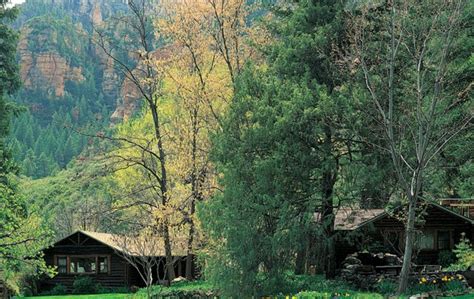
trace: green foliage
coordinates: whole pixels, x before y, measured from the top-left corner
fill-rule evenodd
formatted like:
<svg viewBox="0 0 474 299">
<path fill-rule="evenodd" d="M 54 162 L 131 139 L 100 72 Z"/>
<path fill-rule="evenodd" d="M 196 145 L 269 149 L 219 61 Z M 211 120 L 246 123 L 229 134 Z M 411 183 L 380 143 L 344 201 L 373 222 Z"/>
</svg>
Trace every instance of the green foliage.
<svg viewBox="0 0 474 299">
<path fill-rule="evenodd" d="M 395 294 L 397 290 L 398 285 L 395 281 L 391 280 L 383 280 L 379 282 L 378 282 L 376 286 L 375 287 L 376 291 L 382 294 L 386 295 Z"/>
<path fill-rule="evenodd" d="M 461 271 L 469 270 L 474 264 L 474 249 L 469 239 L 466 238 L 464 233 L 459 243 L 455 247 L 453 251 L 456 256 L 457 261 L 451 265 L 448 269 L 454 271 L 463 270 Z"/>
<path fill-rule="evenodd" d="M 16 62 L 16 46 L 18 35 L 18 33 L 11 28 L 11 22 L 16 18 L 17 10 L 13 9 L 5 8 L 6 0 L 0 0 L 0 74 L 0 97 L 3 97 L 7 93 L 11 94 L 19 88 L 20 84 L 18 73 L 18 66 Z"/>
<path fill-rule="evenodd" d="M 465 292 L 468 286 L 465 279 L 463 275 L 457 274 L 452 274 L 441 273 L 428 276 L 422 276 L 416 281 L 412 281 L 408 289 L 407 294 L 415 294 L 425 292 L 435 292 L 433 291 L 441 292 L 439 291 L 451 293 L 456 292 Z"/>
<path fill-rule="evenodd" d="M 218 296 L 219 293 L 206 281 L 185 281 L 172 284 L 170 287 L 158 286 L 152 286 L 151 295 L 160 298 L 205 298 Z M 136 295 L 141 296 L 139 295 L 146 296 L 147 292 L 146 289 L 141 289 Z"/>
<path fill-rule="evenodd" d="M 453 280 L 448 282 L 443 285 L 443 290 L 447 291 L 448 292 L 454 292 L 459 293 L 457 292 L 462 292 L 466 291 L 467 288 L 465 283 L 461 281 L 457 280 Z"/>
<path fill-rule="evenodd" d="M 270 294 L 281 285 L 283 273 L 290 268 L 292 261 L 291 257 L 297 249 L 300 237 L 309 233 L 312 211 L 311 207 L 306 207 L 299 202 L 311 199 L 310 173 L 316 160 L 312 155 L 311 148 L 305 145 L 294 133 L 304 127 L 311 129 L 302 123 L 311 121 L 311 110 L 303 117 L 305 101 L 312 100 L 307 90 L 298 90 L 294 84 L 281 82 L 248 69 L 242 76 L 236 97 L 224 128 L 224 134 L 220 135 L 216 141 L 215 154 L 220 163 L 220 170 L 224 172 L 223 184 L 226 188 L 223 194 L 218 196 L 202 207 L 200 217 L 209 236 L 216 244 L 210 243 L 212 250 L 216 250 L 208 261 L 206 277 L 212 281 L 218 283 L 218 287 L 229 294 L 251 294 L 255 292 Z M 292 101 L 284 101 L 290 90 L 294 90 Z M 250 90 L 261 96 L 257 99 L 248 95 Z M 213 217 L 213 211 L 219 211 L 220 217 Z M 265 87 L 281 87 L 276 90 Z M 221 267 L 229 264 L 233 267 Z M 305 150 L 306 156 L 300 153 Z M 301 193 L 296 195 L 298 189 Z"/>
<path fill-rule="evenodd" d="M 216 285 L 225 295 L 254 296 L 277 293 L 287 288 L 285 277 L 287 271 L 302 271 L 299 262 L 293 257 L 307 255 L 306 261 L 315 263 L 314 256 L 318 254 L 328 260 L 323 252 L 334 253 L 334 248 L 329 245 L 334 244 L 332 208 L 336 196 L 341 200 L 351 200 L 353 195 L 348 196 L 346 185 L 339 181 L 349 173 L 343 171 L 348 162 L 347 135 L 354 113 L 341 77 L 333 76 L 337 71 L 331 58 L 332 44 L 343 40 L 339 19 L 342 8 L 337 1 L 302 1 L 270 25 L 276 40 L 266 50 L 268 67 L 248 65 L 237 81 L 234 98 L 223 124 L 223 131 L 214 138 L 213 158 L 223 176 L 221 182 L 225 191 L 200 207 L 199 216 L 210 240 L 205 253 L 206 265 L 206 278 Z M 324 211 L 321 227 L 314 225 L 314 211 Z M 318 251 L 308 243 L 317 239 L 322 249 Z M 307 247 L 313 248 L 310 252 L 304 252 Z M 324 54 L 312 55 L 316 51 Z"/>
<path fill-rule="evenodd" d="M 438 264 L 442 266 L 443 267 L 447 267 L 454 263 L 456 261 L 456 257 L 455 253 L 449 250 L 443 250 L 439 252 L 438 259 Z"/>
<path fill-rule="evenodd" d="M 84 134 L 92 135 L 103 127 L 107 125 L 107 116 L 100 113 L 95 113 L 92 103 L 88 103 L 84 100 L 79 105 L 68 108 L 57 105 L 58 111 L 53 113 L 50 121 L 45 127 L 41 122 L 38 114 L 34 114 L 29 111 L 21 114 L 13 123 L 13 131 L 9 141 L 11 149 L 14 149 L 14 157 L 17 161 L 21 161 L 21 174 L 37 179 L 56 174 L 60 170 L 65 168 L 73 159 L 84 157 L 97 146 L 98 142 L 97 138 L 92 137 L 88 137 Z M 73 128 L 80 130 L 82 134 L 73 132 Z M 75 110 L 81 111 L 76 115 Z M 67 112 L 70 108 L 71 112 Z"/>
<path fill-rule="evenodd" d="M 54 286 L 49 292 L 50 295 L 63 295 L 67 294 L 67 289 L 64 285 L 60 284 L 58 284 Z"/>
<path fill-rule="evenodd" d="M 96 293 L 101 289 L 101 285 L 94 282 L 96 281 L 89 276 L 77 276 L 73 283 L 73 293 L 76 294 L 91 294 Z"/>
<path fill-rule="evenodd" d="M 7 138 L 10 132 L 11 117 L 17 114 L 18 110 L 14 105 L 6 100 L 6 95 L 14 92 L 19 88 L 18 77 L 18 67 L 15 60 L 15 54 L 17 35 L 8 24 L 16 16 L 16 12 L 5 8 L 5 1 L 1 0 L 0 5 L 0 233 L 0 272 L 4 280 L 8 280 L 12 277 L 16 279 L 20 270 L 30 271 L 30 273 L 41 272 L 48 272 L 39 252 L 48 243 L 48 235 L 40 219 L 27 204 L 26 198 L 17 193 L 17 184 L 15 177 L 17 170 L 16 164 L 12 157 L 11 150 L 7 144 Z"/>
<path fill-rule="evenodd" d="M 308 299 L 312 298 L 321 299 L 344 298 L 363 299 L 380 299 L 384 298 L 382 295 L 378 294 L 362 293 L 350 292 L 343 290 L 338 290 L 331 292 L 309 291 L 304 291 L 297 294 L 295 298 Z"/>
<path fill-rule="evenodd" d="M 285 278 L 289 287 L 289 289 L 282 293 L 290 293 L 294 294 L 303 291 L 333 292 L 336 290 L 340 293 L 347 292 L 351 292 L 354 290 L 353 286 L 349 285 L 344 281 L 336 279 L 331 280 L 327 279 L 320 275 L 295 275 L 288 272 Z"/>
<path fill-rule="evenodd" d="M 79 16 L 78 7 L 73 3 L 50 3 L 32 0 L 23 5 L 16 26 L 20 27 L 34 63 L 38 55 L 54 53 L 65 59 L 69 67 L 79 67 L 85 79 L 80 82 L 65 80 L 65 95 L 59 98 L 43 86 L 51 83 L 41 81 L 41 74 L 35 74 L 39 77 L 31 81 L 31 86 L 27 89 L 20 89 L 14 100 L 30 109 L 12 122 L 13 132 L 8 141 L 13 151 L 15 160 L 20 161 L 21 174 L 34 178 L 40 178 L 54 174 L 58 171 L 65 168 L 69 162 L 78 157 L 85 149 L 96 144 L 94 140 L 83 135 L 75 133 L 74 130 L 93 135 L 98 131 L 108 127 L 110 114 L 116 99 L 114 95 L 106 97 L 101 93 L 104 66 L 99 62 L 98 51 L 90 46 L 92 33 L 92 28 L 86 25 L 86 29 L 80 25 L 90 21 Z M 117 10 L 114 8 L 103 13 L 109 14 Z"/>
<path fill-rule="evenodd" d="M 28 196 L 28 204 L 36 210 L 41 211 L 41 216 L 46 225 L 59 237 L 72 232 L 77 229 L 107 231 L 119 231 L 123 228 L 106 217 L 100 217 L 104 211 L 109 211 L 114 203 L 114 185 L 113 181 L 107 178 L 102 164 L 90 158 L 85 159 L 71 163 L 68 169 L 60 171 L 53 176 L 35 180 L 25 178 L 20 181 L 20 189 L 24 196 Z"/>
</svg>

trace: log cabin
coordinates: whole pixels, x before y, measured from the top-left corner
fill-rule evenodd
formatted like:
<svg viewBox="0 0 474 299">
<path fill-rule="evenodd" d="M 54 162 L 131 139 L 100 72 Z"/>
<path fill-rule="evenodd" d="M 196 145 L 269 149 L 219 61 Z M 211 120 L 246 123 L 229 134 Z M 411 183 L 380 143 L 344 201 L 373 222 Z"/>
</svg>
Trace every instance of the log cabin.
<svg viewBox="0 0 474 299">
<path fill-rule="evenodd" d="M 334 228 L 336 232 L 336 262 L 339 266 L 348 255 L 360 251 L 367 251 L 375 253 L 380 252 L 392 253 L 402 257 L 405 239 L 405 231 L 404 226 L 397 216 L 382 209 L 361 209 L 341 208 L 336 212 Z M 474 220 L 452 209 L 433 202 L 424 202 L 423 215 L 416 224 L 417 235 L 414 245 L 414 263 L 421 265 L 440 265 L 440 253 L 444 251 L 451 251 L 463 236 L 474 242 Z M 315 217 L 318 222 L 319 213 L 315 213 Z"/>
<path fill-rule="evenodd" d="M 73 282 L 79 277 L 87 276 L 92 278 L 94 282 L 104 288 L 114 289 L 121 288 L 144 287 L 145 284 L 136 267 L 138 263 L 131 263 L 129 258 L 124 257 L 138 258 L 144 251 L 127 249 L 124 242 L 122 236 L 106 233 L 92 232 L 79 230 L 61 239 L 43 251 L 46 264 L 55 267 L 57 273 L 54 277 L 41 279 L 39 283 L 39 292 L 47 291 L 59 284 L 65 286 L 68 292 L 73 292 Z M 166 276 L 164 252 L 163 246 L 157 246 L 146 254 L 157 259 L 158 264 L 153 267 L 153 283 L 165 283 L 169 280 Z M 176 277 L 185 276 L 186 270 L 186 250 L 177 246 L 172 249 Z M 192 274 L 196 274 L 195 266 L 193 265 Z"/>
</svg>

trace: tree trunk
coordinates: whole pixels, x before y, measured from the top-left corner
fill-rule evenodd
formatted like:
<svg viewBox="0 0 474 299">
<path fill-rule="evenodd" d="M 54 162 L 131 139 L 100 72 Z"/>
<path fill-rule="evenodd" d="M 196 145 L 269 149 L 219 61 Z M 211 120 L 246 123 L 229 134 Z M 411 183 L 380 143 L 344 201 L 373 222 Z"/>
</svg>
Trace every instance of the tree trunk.
<svg viewBox="0 0 474 299">
<path fill-rule="evenodd" d="M 194 221 L 191 218 L 189 233 L 187 248 L 186 267 L 186 271 L 185 275 L 187 280 L 191 280 L 194 278 L 193 275 L 193 254 L 192 252 L 193 248 L 193 244 L 195 229 Z M 194 201 L 192 204 L 192 208 L 194 211 Z"/>
<path fill-rule="evenodd" d="M 193 262 L 194 258 L 192 254 L 188 253 L 187 257 L 186 258 L 186 271 L 185 276 L 186 274 L 186 278 L 188 281 L 194 279 L 193 270 Z"/>
<path fill-rule="evenodd" d="M 151 293 L 151 287 L 153 284 L 153 275 L 152 268 L 150 265 L 146 265 L 147 269 L 146 274 L 147 279 L 146 280 L 146 284 L 147 298 L 150 299 L 152 298 Z"/>
<path fill-rule="evenodd" d="M 335 256 L 334 231 L 335 218 L 334 213 L 333 198 L 332 198 L 337 171 L 334 167 L 337 167 L 337 160 L 335 165 L 326 165 L 323 175 L 323 182 L 322 191 L 323 195 L 322 212 L 323 230 L 325 254 L 325 272 L 327 278 L 334 278 L 336 270 Z M 332 157 L 332 134 L 330 126 L 325 126 L 325 138 L 324 147 L 328 157 Z"/>
<path fill-rule="evenodd" d="M 163 228 L 164 232 L 164 242 L 166 261 L 166 266 L 168 273 L 169 282 L 171 282 L 174 278 L 175 280 L 174 262 L 172 254 L 171 243 L 169 232 L 169 225 L 167 220 L 166 220 Z"/>
<path fill-rule="evenodd" d="M 187 248 L 186 267 L 186 280 L 193 280 L 193 273 L 192 269 L 193 261 L 193 243 L 195 231 L 195 225 L 193 217 L 195 213 L 195 209 L 196 201 L 200 199 L 199 186 L 199 179 L 197 161 L 197 136 L 199 132 L 198 125 L 198 110 L 194 107 L 192 115 L 192 128 L 193 132 L 192 141 L 192 172 L 191 176 L 192 192 L 189 215 L 189 222 L 190 226 L 189 231 Z"/>
<path fill-rule="evenodd" d="M 307 251 L 306 245 L 306 243 L 297 253 L 295 267 L 295 274 L 299 275 L 301 274 L 305 274 L 306 272 Z"/>
<path fill-rule="evenodd" d="M 323 227 L 324 233 L 323 247 L 325 248 L 324 253 L 325 263 L 324 267 L 326 278 L 334 278 L 336 270 L 335 252 L 334 233 L 334 219 L 332 202 L 327 201 L 323 208 L 327 211 L 323 219 L 324 225 Z"/>
<path fill-rule="evenodd" d="M 409 197 L 409 206 L 407 223 L 406 228 L 406 232 L 405 245 L 402 269 L 400 275 L 399 287 L 398 292 L 400 294 L 405 293 L 408 287 L 409 275 L 411 271 L 411 264 L 413 249 L 413 245 L 415 230 L 416 207 L 417 203 L 416 197 Z"/>
<path fill-rule="evenodd" d="M 150 109 L 153 117 L 155 133 L 155 137 L 157 138 L 157 147 L 159 152 L 159 156 L 161 171 L 160 192 L 161 190 L 161 202 L 164 207 L 168 204 L 167 189 L 167 179 L 166 158 L 160 129 L 160 125 L 158 113 L 158 110 L 155 104 L 151 102 L 149 102 Z M 169 232 L 169 222 L 167 218 L 166 220 L 167 215 L 165 215 L 165 219 L 163 223 L 163 234 L 165 251 L 166 261 L 166 266 L 168 273 L 170 283 L 175 277 L 174 264 L 171 245 L 171 240 Z"/>
</svg>

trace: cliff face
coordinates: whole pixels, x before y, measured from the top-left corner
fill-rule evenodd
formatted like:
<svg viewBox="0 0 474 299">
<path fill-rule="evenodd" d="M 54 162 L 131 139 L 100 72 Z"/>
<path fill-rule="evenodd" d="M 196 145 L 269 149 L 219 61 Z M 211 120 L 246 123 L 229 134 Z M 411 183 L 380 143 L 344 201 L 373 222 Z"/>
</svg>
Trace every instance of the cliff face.
<svg viewBox="0 0 474 299">
<path fill-rule="evenodd" d="M 59 101 L 65 96 L 69 94 L 73 97 L 77 97 L 71 87 L 83 83 L 88 79 L 96 83 L 103 96 L 108 102 L 115 102 L 118 92 L 120 79 L 111 61 L 100 50 L 95 48 L 92 42 L 93 28 L 101 26 L 105 19 L 114 14 L 116 10 L 124 7 L 125 0 L 28 0 L 22 9 L 23 16 L 19 17 L 24 21 L 19 25 L 21 34 L 18 50 L 21 77 L 25 91 L 34 92 L 38 91 L 47 95 L 49 99 Z"/>
<path fill-rule="evenodd" d="M 29 47 L 29 43 L 34 38 L 31 36 L 32 30 L 27 26 L 22 32 L 20 42 L 18 46 L 20 69 L 20 75 L 25 89 L 30 90 L 40 90 L 53 97 L 63 97 L 65 94 L 65 85 L 67 81 L 70 81 L 79 83 L 85 80 L 81 66 L 72 66 L 70 61 L 53 49 L 42 52 L 36 52 Z M 39 35 L 35 40 L 39 42 L 45 42 L 43 41 L 45 35 Z"/>
<path fill-rule="evenodd" d="M 114 25 L 109 25 L 109 17 L 126 8 L 127 0 L 27 0 L 22 9 L 20 29 L 21 34 L 18 49 L 18 55 L 20 66 L 20 74 L 23 81 L 23 88 L 26 92 L 44 95 L 51 101 L 60 102 L 67 98 L 76 101 L 85 96 L 90 98 L 93 93 L 93 100 L 104 102 L 96 104 L 108 106 L 111 111 L 113 121 L 119 121 L 130 116 L 135 109 L 135 103 L 140 96 L 129 81 L 123 79 L 123 75 L 115 68 L 113 61 L 92 41 L 95 28 L 99 27 L 106 28 Z M 117 32 L 117 39 L 121 38 L 118 32 L 127 28 L 111 28 Z M 36 101 L 34 96 L 31 101 Z M 33 102 L 31 106 L 37 105 Z"/>
<path fill-rule="evenodd" d="M 58 97 L 63 97 L 65 94 L 65 82 L 68 81 L 82 82 L 85 78 L 82 74 L 82 69 L 79 67 L 71 67 L 66 59 L 62 57 L 58 54 L 53 52 L 43 53 L 35 55 L 28 53 L 21 55 L 20 64 L 21 62 L 21 68 L 20 73 L 26 89 L 39 89 L 45 91 L 49 94 Z"/>
</svg>

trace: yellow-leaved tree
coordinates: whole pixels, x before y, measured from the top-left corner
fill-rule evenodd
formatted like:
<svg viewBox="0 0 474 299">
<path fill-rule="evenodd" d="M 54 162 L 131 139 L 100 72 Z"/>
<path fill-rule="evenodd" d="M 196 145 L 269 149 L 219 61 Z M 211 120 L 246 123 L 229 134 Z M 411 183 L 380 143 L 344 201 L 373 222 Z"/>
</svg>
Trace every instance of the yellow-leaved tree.
<svg viewBox="0 0 474 299">
<path fill-rule="evenodd" d="M 128 2 L 132 11 L 131 30 L 135 29 L 141 45 L 135 56 L 140 58 L 133 69 L 118 58 L 99 32 L 99 44 L 125 75 L 125 79 L 133 88 L 132 92 L 144 100 L 142 113 L 117 126 L 115 136 L 100 136 L 111 141 L 112 145 L 106 155 L 108 165 L 112 166 L 114 177 L 118 183 L 117 195 L 121 198 L 115 209 L 131 228 L 141 229 L 152 226 L 164 240 L 168 276 L 171 281 L 175 277 L 174 266 L 177 256 L 186 256 L 185 276 L 190 280 L 194 275 L 193 259 L 203 240 L 200 234 L 195 212 L 197 202 L 207 200 L 218 187 L 216 179 L 217 175 L 209 158 L 211 145 L 210 134 L 220 128 L 220 121 L 233 96 L 235 79 L 246 60 L 255 55 L 247 40 L 253 36 L 246 20 L 253 9 L 243 0 L 216 1 L 212 0 L 165 2 L 157 9 L 146 9 L 150 2 L 136 0 Z M 155 40 L 165 41 L 166 45 L 154 49 L 150 41 L 151 34 Z M 151 19 L 154 26 L 148 26 Z"/>
</svg>

